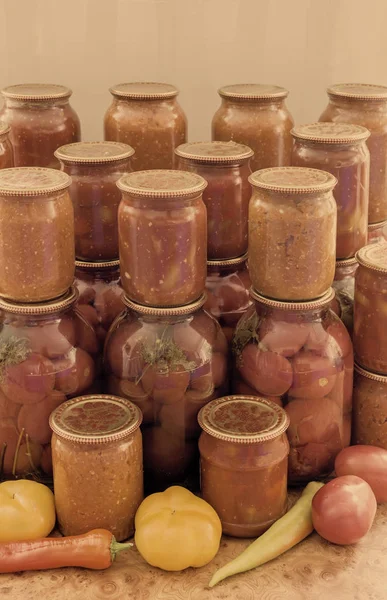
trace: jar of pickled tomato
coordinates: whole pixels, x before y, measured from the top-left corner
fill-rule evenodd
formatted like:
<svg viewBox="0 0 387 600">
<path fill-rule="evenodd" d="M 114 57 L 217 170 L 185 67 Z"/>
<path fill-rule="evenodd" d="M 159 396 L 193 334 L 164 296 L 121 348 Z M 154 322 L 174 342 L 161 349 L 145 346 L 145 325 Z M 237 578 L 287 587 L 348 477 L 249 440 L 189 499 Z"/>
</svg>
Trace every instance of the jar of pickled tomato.
<svg viewBox="0 0 387 600">
<path fill-rule="evenodd" d="M 383 448 L 387 450 L 387 424 L 386 420 L 387 408 L 387 375 L 376 374 L 362 368 L 355 364 L 354 381 L 353 406 L 353 420 L 352 443 L 357 444 L 376 446 Z"/>
<path fill-rule="evenodd" d="M 5 123 L 0 121 L 0 169 L 12 167 L 14 166 L 13 149 L 9 137 L 10 130 L 9 126 Z"/>
</svg>

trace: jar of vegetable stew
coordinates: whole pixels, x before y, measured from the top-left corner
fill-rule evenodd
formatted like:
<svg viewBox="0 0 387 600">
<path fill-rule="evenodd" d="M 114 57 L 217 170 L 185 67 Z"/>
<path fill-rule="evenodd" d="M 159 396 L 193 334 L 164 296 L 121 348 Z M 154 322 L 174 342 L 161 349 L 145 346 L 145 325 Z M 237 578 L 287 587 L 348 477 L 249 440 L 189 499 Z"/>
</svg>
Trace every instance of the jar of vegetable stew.
<svg viewBox="0 0 387 600">
<path fill-rule="evenodd" d="M 117 184 L 122 192 L 122 199 L 118 213 L 119 243 L 122 287 L 129 298 L 141 304 L 157 306 L 180 306 L 197 300 L 203 292 L 206 278 L 207 238 L 207 221 L 206 208 L 202 199 L 202 194 L 207 184 L 203 178 L 196 174 L 182 171 L 155 170 L 130 173 L 121 178 Z"/>
<path fill-rule="evenodd" d="M 69 102 L 72 91 L 65 86 L 48 84 L 19 84 L 4 88 L 1 92 L 4 99 L 4 105 L 0 112 L 0 118 L 7 122 L 11 126 L 10 137 L 14 151 L 14 166 L 34 166 L 47 167 L 59 169 L 59 162 L 54 155 L 55 150 L 65 144 L 79 141 L 81 136 L 79 118 Z"/>
<path fill-rule="evenodd" d="M 72 284 L 74 275 L 74 213 L 68 190 L 71 180 L 67 174 L 51 169 L 23 167 L 23 168 L 0 169 L 0 296 L 19 302 L 43 302 L 63 295 Z"/>
<path fill-rule="evenodd" d="M 350 259 L 336 261 L 335 279 L 332 286 L 335 292 L 335 297 L 332 303 L 331 308 L 340 318 L 343 322 L 351 336 L 353 332 L 353 311 L 355 287 L 355 275 L 358 265 L 356 258 L 348 258 Z"/>
<path fill-rule="evenodd" d="M 52 443 L 52 450 L 56 512 L 60 529 L 64 536 L 80 535 L 96 528 L 108 529 L 119 542 L 134 534 L 134 516 L 143 498 L 142 437 L 139 427 L 141 423 L 141 411 L 133 404 L 121 398 L 102 395 L 90 395 L 80 397 L 64 403 L 51 414 L 50 423 L 53 432 Z"/>
<path fill-rule="evenodd" d="M 253 171 L 260 169 L 291 164 L 292 140 L 290 132 L 294 124 L 292 117 L 285 103 L 288 94 L 287 90 L 279 86 L 262 84 L 235 84 L 222 87 L 218 91 L 221 98 L 221 104 L 214 116 L 212 122 L 212 139 L 224 141 L 232 140 L 246 145 L 254 151 L 254 156 L 251 161 L 251 167 Z"/>
<path fill-rule="evenodd" d="M 204 296 L 199 301 L 183 307 L 157 309 L 138 305 L 125 298 L 127 309 L 113 324 L 106 340 L 104 356 L 108 392 L 127 399 L 138 405 L 143 414 L 143 431 L 145 484 L 148 491 L 159 491 L 172 484 L 194 482 L 198 472 L 197 440 L 200 432 L 197 421 L 197 415 L 201 407 L 212 399 L 227 393 L 228 348 L 226 340 L 217 321 L 201 308 L 204 302 Z"/>
<path fill-rule="evenodd" d="M 379 223 L 368 224 L 368 244 L 382 241 L 386 240 L 383 234 L 383 230 L 387 224 L 387 221 L 383 221 Z"/>
<path fill-rule="evenodd" d="M 95 362 L 98 346 L 95 332 L 74 309 L 77 296 L 73 289 L 64 296 L 54 301 L 38 304 L 21 305 L 0 299 L 0 447 L 2 470 L 5 475 L 25 476 L 31 473 L 51 474 L 51 451 L 50 447 L 51 433 L 48 420 L 51 412 L 69 397 L 75 396 L 91 388 L 97 374 Z"/>
<path fill-rule="evenodd" d="M 386 420 L 387 408 L 387 376 L 376 374 L 366 370 L 355 364 L 353 404 L 353 420 L 352 443 L 368 445 L 381 447 L 387 450 L 387 424 Z"/>
<path fill-rule="evenodd" d="M 77 258 L 86 261 L 97 261 L 117 259 L 118 254 L 118 229 L 117 220 L 118 206 L 122 196 L 115 182 L 126 173 L 131 171 L 131 160 L 134 150 L 125 144 L 112 142 L 80 142 L 60 147 L 55 154 L 61 164 L 61 170 L 70 175 L 72 182 L 69 189 L 74 208 L 75 226 L 75 252 Z"/>
<path fill-rule="evenodd" d="M 232 142 L 215 142 L 198 142 L 183 144 L 177 148 L 178 167 L 185 171 L 195 172 L 206 180 L 208 185 L 203 194 L 203 200 L 207 209 L 207 226 L 208 230 L 207 249 L 208 259 L 227 259 L 241 256 L 247 251 L 248 237 L 248 207 L 251 195 L 251 187 L 247 179 L 251 173 L 250 160 L 254 152 L 246 146 Z"/>
<path fill-rule="evenodd" d="M 367 142 L 371 160 L 370 165 L 369 216 L 369 223 L 374 223 L 387 219 L 387 86 L 351 83 L 335 84 L 328 88 L 329 104 L 320 117 L 319 121 L 328 121 L 339 123 L 357 124 L 366 128 L 370 131 L 371 135 Z"/>
<path fill-rule="evenodd" d="M 199 441 L 201 476 L 201 490 L 203 498 L 215 509 L 221 520 L 223 533 L 236 537 L 258 537 L 286 512 L 288 500 L 287 495 L 287 484 L 289 445 L 285 432 L 289 425 L 289 418 L 284 410 L 268 400 L 251 396 L 229 396 L 212 401 L 200 410 L 198 421 L 203 430 Z"/>
<path fill-rule="evenodd" d="M 334 175 L 338 182 L 333 192 L 337 206 L 337 225 L 336 258 L 341 259 L 353 257 L 357 251 L 367 243 L 370 157 L 366 142 L 370 135 L 368 130 L 360 126 L 342 123 L 330 123 L 326 122 L 297 126 L 292 131 L 294 142 L 292 158 L 292 164 L 301 167 L 310 167 L 324 170 Z"/>
<path fill-rule="evenodd" d="M 128 144 L 134 148 L 133 169 L 137 171 L 148 169 L 174 169 L 176 161 L 174 154 L 175 148 L 186 141 L 187 135 L 187 119 L 177 100 L 179 91 L 175 86 L 163 83 L 141 82 L 134 82 L 116 85 L 109 90 L 113 97 L 113 102 L 105 114 L 104 123 L 105 139 Z"/>
<path fill-rule="evenodd" d="M 14 166 L 13 148 L 9 138 L 10 128 L 6 123 L 0 121 L 0 169 L 8 168 Z"/>
<path fill-rule="evenodd" d="M 288 436 L 290 445 L 289 468 L 289 479 L 291 483 L 303 482 L 329 475 L 333 469 L 335 457 L 341 449 L 350 443 L 353 371 L 353 351 L 350 336 L 340 319 L 329 309 L 334 294 L 331 290 L 318 300 L 308 302 L 286 303 L 267 299 L 252 291 L 252 296 L 255 302 L 255 312 L 249 311 L 239 320 L 233 341 L 233 351 L 236 369 L 234 388 L 241 380 L 246 394 L 248 389 L 252 395 L 281 397 L 290 421 Z"/>
<path fill-rule="evenodd" d="M 333 282 L 335 269 L 337 208 L 332 192 L 337 180 L 333 175 L 324 171 L 299 167 L 283 167 L 263 170 L 253 173 L 249 179 L 254 191 L 249 206 L 249 269 L 253 287 L 261 294 L 278 300 L 311 300 L 319 297 L 328 291 Z"/>
</svg>

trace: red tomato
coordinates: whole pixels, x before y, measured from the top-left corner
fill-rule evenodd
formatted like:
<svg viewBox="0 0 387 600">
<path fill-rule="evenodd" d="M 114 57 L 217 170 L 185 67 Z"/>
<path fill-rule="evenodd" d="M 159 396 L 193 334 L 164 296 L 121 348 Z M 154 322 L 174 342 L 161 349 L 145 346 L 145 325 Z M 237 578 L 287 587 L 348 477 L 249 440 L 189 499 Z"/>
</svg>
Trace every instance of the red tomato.
<svg viewBox="0 0 387 600">
<path fill-rule="evenodd" d="M 213 384 L 214 387 L 217 388 L 226 382 L 227 376 L 227 358 L 223 353 L 219 352 L 213 352 L 211 360 L 211 368 Z"/>
<path fill-rule="evenodd" d="M 360 445 L 356 445 L 342 450 L 336 458 L 335 465 L 335 471 L 338 476 L 347 475 L 355 475 L 365 480 L 371 487 L 378 503 L 382 503 L 387 502 L 387 450 L 376 446 Z"/>
<path fill-rule="evenodd" d="M 337 318 L 328 326 L 327 331 L 329 337 L 325 346 L 324 353 L 327 356 L 334 358 L 338 355 L 345 357 L 353 355 L 353 347 L 351 338 L 346 328 L 340 319 Z"/>
<path fill-rule="evenodd" d="M 289 402 L 285 408 L 290 418 L 290 424 L 287 431 L 289 442 L 291 446 L 302 446 L 308 443 L 322 443 L 326 445 L 330 448 L 335 448 L 337 453 L 341 448 L 341 430 L 342 412 L 336 403 L 328 398 L 324 398 L 317 400 L 295 399 Z"/>
<path fill-rule="evenodd" d="M 107 365 L 111 372 L 118 378 L 135 378 L 140 376 L 144 367 L 144 362 L 142 356 L 142 342 L 149 342 L 151 345 L 156 339 L 156 334 L 151 335 L 150 331 L 146 331 L 139 321 L 121 321 L 118 327 L 111 332 L 106 340 L 105 353 Z"/>
<path fill-rule="evenodd" d="M 143 429 L 143 440 L 144 468 L 151 471 L 155 477 L 168 478 L 172 479 L 181 477 L 195 458 L 197 451 L 197 442 L 186 440 L 182 437 L 173 436 L 169 431 L 161 427 L 158 426 L 154 427 L 147 427 Z"/>
<path fill-rule="evenodd" d="M 19 475 L 24 475 L 33 471 L 38 470 L 40 466 L 43 449 L 41 445 L 29 440 L 28 444 L 26 443 L 21 444 L 18 450 L 17 455 L 17 459 L 15 465 L 15 473 Z"/>
<path fill-rule="evenodd" d="M 0 423 L 5 418 L 16 418 L 20 410 L 21 405 L 16 403 L 9 399 L 3 394 L 0 389 Z"/>
<path fill-rule="evenodd" d="M 246 382 L 261 394 L 279 396 L 287 392 L 292 383 L 293 375 L 291 364 L 285 357 L 273 352 L 260 350 L 255 344 L 249 343 L 244 348 L 241 355 L 241 360 L 238 366 L 240 373 Z"/>
<path fill-rule="evenodd" d="M 333 471 L 336 452 L 332 452 L 326 443 L 315 443 L 311 442 L 299 447 L 290 448 L 289 461 L 289 479 L 291 483 L 294 483 L 321 477 L 328 475 Z"/>
<path fill-rule="evenodd" d="M 292 359 L 293 375 L 293 383 L 288 393 L 290 397 L 305 398 L 321 398 L 329 394 L 335 383 L 337 375 L 337 370 L 334 363 L 328 358 L 319 356 L 309 351 L 302 351 Z"/>
<path fill-rule="evenodd" d="M 86 391 L 93 383 L 95 376 L 95 364 L 93 358 L 86 352 L 80 348 L 76 348 L 72 352 L 70 356 L 62 359 L 59 359 L 54 362 L 56 374 L 55 383 L 55 388 L 68 396 L 74 396 Z"/>
<path fill-rule="evenodd" d="M 43 448 L 43 452 L 41 458 L 41 468 L 45 474 L 52 474 L 52 458 L 51 445 L 49 444 Z"/>
<path fill-rule="evenodd" d="M 329 482 L 317 492 L 312 501 L 312 517 L 314 528 L 325 539 L 336 544 L 343 545 L 356 543 L 367 534 L 372 525 L 376 513 L 377 505 L 375 495 L 367 482 L 355 475 L 345 475 Z"/>
<path fill-rule="evenodd" d="M 49 425 L 49 417 L 52 411 L 67 399 L 63 393 L 53 390 L 50 395 L 38 403 L 31 405 L 26 404 L 22 406 L 18 417 L 17 424 L 19 431 L 23 429 L 32 441 L 43 445 L 48 443 L 51 438 L 51 429 Z"/>
<path fill-rule="evenodd" d="M 119 379 L 112 375 L 107 378 L 107 388 L 109 393 L 129 400 L 138 406 L 142 412 L 143 418 L 142 425 L 152 424 L 154 422 L 157 416 L 157 412 L 155 404 L 146 393 L 143 388 L 141 382 L 138 383 L 124 379 Z"/>
<path fill-rule="evenodd" d="M 190 374 L 190 380 L 189 389 L 197 391 L 196 397 L 202 396 L 204 399 L 212 394 L 214 388 L 212 368 L 214 363 L 210 362 L 207 362 L 193 370 Z M 218 373 L 217 377 L 222 377 Z M 216 364 L 214 368 L 217 368 Z"/>
<path fill-rule="evenodd" d="M 318 354 L 323 353 L 323 350 L 329 338 L 329 336 L 322 323 L 320 322 L 317 322 L 308 324 L 308 328 L 309 334 L 305 345 L 305 349 Z"/>
<path fill-rule="evenodd" d="M 270 318 L 264 321 L 259 329 L 260 346 L 265 349 L 275 352 L 285 357 L 292 357 L 303 347 L 308 337 L 310 330 L 304 323 L 291 323 L 283 321 L 276 321 Z"/>
<path fill-rule="evenodd" d="M 114 320 L 125 308 L 123 301 L 123 291 L 119 286 L 107 288 L 102 294 L 97 295 L 94 304 L 94 306 L 99 317 L 100 322 L 108 328 Z"/>
<path fill-rule="evenodd" d="M 78 337 L 78 346 L 90 354 L 97 354 L 99 349 L 99 344 L 95 329 L 81 314 L 78 314 L 77 317 L 76 325 Z"/>
<path fill-rule="evenodd" d="M 32 327 L 26 327 L 18 331 L 18 336 L 28 338 L 30 342 L 32 352 L 36 352 L 50 358 L 55 358 L 65 355 L 76 343 L 76 331 L 75 327 L 76 321 L 76 317 L 72 315 L 63 315 L 60 320 L 51 320 L 37 324 Z"/>
<path fill-rule="evenodd" d="M 16 449 L 18 442 L 19 434 L 17 430 L 15 421 L 9 418 L 1 419 L 0 426 L 0 448 L 6 447 L 4 456 L 3 469 L 4 473 L 9 474 L 12 472 L 12 468 Z"/>
<path fill-rule="evenodd" d="M 41 401 L 44 397 L 48 396 L 54 387 L 55 377 L 53 362 L 41 355 L 36 353 L 31 353 L 24 361 L 18 364 L 9 366 L 4 370 L 4 377 L 1 385 L 3 393 L 11 400 L 20 404 L 33 404 Z"/>
<path fill-rule="evenodd" d="M 77 312 L 81 314 L 84 319 L 92 326 L 95 327 L 99 324 L 99 320 L 98 315 L 96 309 L 92 306 L 88 304 L 78 304 L 77 307 Z"/>
<path fill-rule="evenodd" d="M 166 373 L 158 371 L 157 366 L 145 366 L 141 380 L 142 386 L 147 394 L 152 397 L 154 401 L 163 404 L 172 404 L 181 400 L 186 391 L 190 381 L 190 373 L 181 365 L 176 365 L 175 369 L 171 369 Z"/>
</svg>

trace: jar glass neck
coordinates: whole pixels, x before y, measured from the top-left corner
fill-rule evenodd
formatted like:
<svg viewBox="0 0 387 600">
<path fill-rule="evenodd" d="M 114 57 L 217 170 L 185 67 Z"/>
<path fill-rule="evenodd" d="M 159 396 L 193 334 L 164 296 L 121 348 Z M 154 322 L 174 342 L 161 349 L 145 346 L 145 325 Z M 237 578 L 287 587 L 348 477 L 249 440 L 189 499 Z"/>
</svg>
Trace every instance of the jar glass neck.
<svg viewBox="0 0 387 600">
<path fill-rule="evenodd" d="M 55 107 L 61 107 L 65 106 L 69 104 L 69 98 L 62 98 L 39 100 L 31 100 L 27 99 L 23 100 L 22 99 L 4 98 L 4 103 L 7 108 L 21 108 L 42 109 L 40 110 L 49 109 Z"/>
<path fill-rule="evenodd" d="M 196 204 L 202 199 L 202 194 L 196 195 L 193 197 L 176 197 L 170 198 L 142 196 L 137 196 L 131 193 L 123 191 L 122 194 L 123 201 L 126 202 L 135 208 L 159 211 L 171 210 Z"/>
<path fill-rule="evenodd" d="M 269 99 L 242 99 L 228 98 L 222 97 L 222 104 L 226 106 L 231 106 L 240 108 L 271 109 L 277 109 L 285 107 L 285 98 Z"/>
<path fill-rule="evenodd" d="M 290 307 L 288 308 L 284 307 L 282 308 L 268 306 L 258 300 L 254 300 L 257 315 L 261 318 L 271 318 L 278 321 L 308 321 L 319 320 L 325 316 L 328 312 L 330 307 L 330 302 L 322 307 L 314 308 L 307 308 L 300 310 L 295 310 Z"/>
</svg>

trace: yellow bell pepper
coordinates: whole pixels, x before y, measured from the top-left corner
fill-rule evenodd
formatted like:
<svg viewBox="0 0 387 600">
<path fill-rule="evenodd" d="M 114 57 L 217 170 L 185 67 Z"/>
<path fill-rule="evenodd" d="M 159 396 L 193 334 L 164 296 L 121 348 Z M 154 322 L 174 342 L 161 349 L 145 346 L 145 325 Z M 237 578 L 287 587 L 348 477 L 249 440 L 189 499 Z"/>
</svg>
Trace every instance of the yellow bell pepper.
<svg viewBox="0 0 387 600">
<path fill-rule="evenodd" d="M 17 480 L 13 481 L 7 481 L 0 484 L 0 542 L 11 542 L 33 540 L 48 536 L 54 527 L 56 518 L 55 511 L 54 495 L 49 488 L 39 483 L 28 480 Z"/>
<path fill-rule="evenodd" d="M 222 531 L 220 519 L 214 509 L 206 502 L 180 486 L 172 486 L 165 491 L 148 496 L 141 504 L 135 516 L 135 542 L 138 550 L 142 556 L 150 565 L 155 566 L 167 571 L 178 571 L 191 567 L 201 567 L 210 562 L 218 552 Z"/>
</svg>

